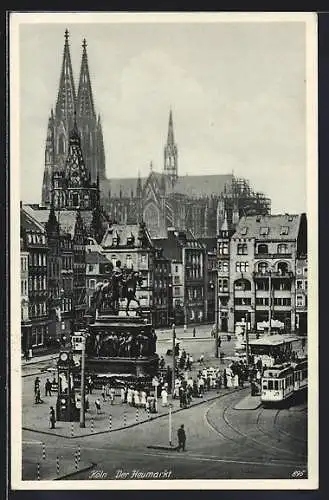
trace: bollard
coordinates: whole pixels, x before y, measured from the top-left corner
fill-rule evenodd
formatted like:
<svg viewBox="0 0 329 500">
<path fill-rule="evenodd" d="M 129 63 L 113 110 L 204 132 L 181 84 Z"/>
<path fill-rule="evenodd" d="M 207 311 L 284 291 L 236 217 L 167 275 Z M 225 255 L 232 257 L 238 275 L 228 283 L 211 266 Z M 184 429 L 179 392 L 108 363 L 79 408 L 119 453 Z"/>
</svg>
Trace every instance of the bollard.
<svg viewBox="0 0 329 500">
<path fill-rule="evenodd" d="M 74 424 L 72 421 L 71 426 L 71 437 L 75 436 L 74 435 Z"/>
<path fill-rule="evenodd" d="M 109 429 L 111 432 L 112 426 L 112 415 L 109 415 Z"/>
<path fill-rule="evenodd" d="M 95 420 L 91 419 L 91 432 L 94 432 L 94 421 Z"/>
<path fill-rule="evenodd" d="M 139 420 L 139 412 L 137 407 L 136 410 L 136 424 Z"/>
<path fill-rule="evenodd" d="M 124 412 L 123 417 L 123 422 L 125 428 L 126 425 L 126 412 Z"/>
<path fill-rule="evenodd" d="M 40 465 L 41 464 L 37 463 L 37 480 L 40 480 Z"/>
<path fill-rule="evenodd" d="M 42 443 L 42 457 L 44 461 L 46 458 L 46 450 L 45 443 Z"/>
<path fill-rule="evenodd" d="M 78 460 L 80 464 L 81 456 L 81 448 L 79 444 L 78 449 Z"/>
<path fill-rule="evenodd" d="M 56 457 L 56 474 L 59 475 L 60 468 L 59 457 Z"/>
</svg>

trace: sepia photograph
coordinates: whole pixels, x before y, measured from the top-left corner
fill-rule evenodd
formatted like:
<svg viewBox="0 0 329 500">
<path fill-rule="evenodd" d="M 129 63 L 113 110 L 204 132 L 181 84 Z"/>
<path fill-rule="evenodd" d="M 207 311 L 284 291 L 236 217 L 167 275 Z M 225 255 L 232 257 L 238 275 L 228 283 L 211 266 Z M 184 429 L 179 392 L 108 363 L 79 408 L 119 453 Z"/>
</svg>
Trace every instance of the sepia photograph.
<svg viewBox="0 0 329 500">
<path fill-rule="evenodd" d="M 318 483 L 317 169 L 317 16 L 312 13 L 28 13 L 11 13 L 9 25 L 10 58 L 11 338 L 11 488 L 21 489 L 315 489 Z"/>
</svg>

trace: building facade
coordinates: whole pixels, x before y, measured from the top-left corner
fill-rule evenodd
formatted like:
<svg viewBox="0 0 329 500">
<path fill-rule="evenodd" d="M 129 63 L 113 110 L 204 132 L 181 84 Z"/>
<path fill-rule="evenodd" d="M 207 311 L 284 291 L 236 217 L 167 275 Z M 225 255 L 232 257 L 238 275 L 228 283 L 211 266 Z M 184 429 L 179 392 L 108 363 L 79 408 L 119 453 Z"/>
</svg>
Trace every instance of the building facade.
<svg viewBox="0 0 329 500">
<path fill-rule="evenodd" d="M 101 179 L 105 179 L 105 158 L 101 120 L 100 115 L 96 115 L 87 55 L 87 45 L 84 39 L 82 46 L 82 55 L 78 88 L 77 93 L 71 60 L 68 31 L 66 29 L 64 48 L 58 93 L 55 110 L 51 109 L 48 124 L 45 151 L 45 161 L 42 191 L 42 206 L 49 206 L 51 202 L 52 179 L 54 171 L 66 173 L 66 161 L 69 148 L 69 135 L 76 120 L 81 140 L 81 145 L 87 169 L 91 177 L 91 182 L 97 182 L 97 175 Z"/>
<path fill-rule="evenodd" d="M 155 249 L 154 260 L 154 275 L 153 298 L 154 326 L 159 327 L 168 326 L 170 323 L 170 318 L 173 318 L 172 305 L 172 284 L 171 263 L 169 259 L 164 256 L 163 249 Z"/>
<path fill-rule="evenodd" d="M 29 253 L 24 250 L 24 242 L 22 237 L 20 244 L 21 245 L 20 258 L 21 268 L 20 266 L 21 274 L 21 343 L 22 353 L 27 354 L 30 347 L 31 339 L 31 322 L 29 318 L 29 276 L 28 272 L 29 266 Z"/>
<path fill-rule="evenodd" d="M 101 251 L 94 249 L 89 248 L 86 253 L 86 283 L 87 303 L 88 309 L 92 309 L 92 301 L 95 291 L 97 283 L 103 282 L 109 279 L 113 269 L 113 264 L 109 259 L 105 257 Z"/>
<path fill-rule="evenodd" d="M 43 346 L 48 340 L 48 326 L 49 322 L 48 315 L 48 285 L 47 281 L 48 267 L 48 245 L 44 227 L 32 218 L 21 208 L 20 219 L 21 217 L 21 243 L 23 252 L 28 255 L 28 315 L 31 322 L 30 328 L 24 328 L 22 342 L 24 351 L 31 349 L 37 350 Z"/>
<path fill-rule="evenodd" d="M 137 285 L 136 296 L 140 302 L 140 305 L 145 314 L 151 314 L 154 323 L 153 297 L 154 279 L 154 247 L 145 224 L 141 223 L 138 225 L 126 225 L 110 224 L 104 235 L 101 245 L 105 256 L 115 267 L 117 260 L 120 260 L 122 268 L 132 269 L 137 271 L 141 274 L 142 280 L 142 286 Z"/>
<path fill-rule="evenodd" d="M 229 308 L 228 326 L 230 331 L 234 331 L 237 324 L 249 321 L 253 330 L 260 329 L 262 324 L 267 323 L 267 328 L 271 329 L 280 323 L 285 331 L 296 331 L 296 295 L 295 291 L 296 281 L 296 264 L 299 257 L 306 254 L 307 248 L 307 230 L 305 214 L 299 215 L 286 215 L 242 217 L 230 242 Z"/>
<path fill-rule="evenodd" d="M 308 308 L 308 264 L 307 257 L 302 255 L 296 262 L 296 325 L 296 329 L 299 333 L 303 335 L 307 333 L 307 324 L 308 316 L 307 312 Z"/>
<path fill-rule="evenodd" d="M 61 266 L 61 288 L 60 292 L 61 300 L 60 321 L 61 325 L 61 333 L 67 335 L 73 331 L 74 317 L 74 282 L 73 278 L 74 272 L 74 258 L 73 241 L 71 235 L 68 233 L 61 231 L 60 234 L 60 244 Z"/>
</svg>

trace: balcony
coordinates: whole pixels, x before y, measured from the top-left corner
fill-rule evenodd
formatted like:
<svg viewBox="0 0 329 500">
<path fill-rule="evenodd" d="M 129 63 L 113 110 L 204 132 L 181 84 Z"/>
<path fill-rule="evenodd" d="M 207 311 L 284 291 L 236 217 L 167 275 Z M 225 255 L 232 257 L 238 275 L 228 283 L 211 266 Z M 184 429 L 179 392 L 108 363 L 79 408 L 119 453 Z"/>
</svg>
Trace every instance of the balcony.
<svg viewBox="0 0 329 500">
<path fill-rule="evenodd" d="M 255 253 L 255 259 L 291 259 L 292 257 L 292 253 Z"/>
<path fill-rule="evenodd" d="M 291 271 L 284 273 L 277 271 L 257 271 L 253 272 L 253 277 L 256 278 L 274 278 L 289 279 L 293 279 L 294 275 L 295 274 Z"/>
</svg>

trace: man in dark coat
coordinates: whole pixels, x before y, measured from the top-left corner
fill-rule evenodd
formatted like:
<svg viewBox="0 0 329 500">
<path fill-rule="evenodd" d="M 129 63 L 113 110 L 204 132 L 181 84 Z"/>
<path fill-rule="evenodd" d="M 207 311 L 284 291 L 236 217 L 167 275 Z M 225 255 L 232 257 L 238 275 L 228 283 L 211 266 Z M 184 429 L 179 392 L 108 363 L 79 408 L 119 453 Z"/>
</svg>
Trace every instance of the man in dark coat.
<svg viewBox="0 0 329 500">
<path fill-rule="evenodd" d="M 50 410 L 50 427 L 51 429 L 55 429 L 55 423 L 56 421 L 54 408 L 51 405 Z"/>
<path fill-rule="evenodd" d="M 178 440 L 178 446 L 177 451 L 180 451 L 182 448 L 182 451 L 185 451 L 186 438 L 186 434 L 184 428 L 184 424 L 182 424 L 178 430 L 177 432 Z"/>
<path fill-rule="evenodd" d="M 51 391 L 52 385 L 48 378 L 45 384 L 45 396 L 51 396 Z"/>
</svg>

